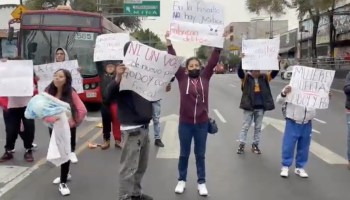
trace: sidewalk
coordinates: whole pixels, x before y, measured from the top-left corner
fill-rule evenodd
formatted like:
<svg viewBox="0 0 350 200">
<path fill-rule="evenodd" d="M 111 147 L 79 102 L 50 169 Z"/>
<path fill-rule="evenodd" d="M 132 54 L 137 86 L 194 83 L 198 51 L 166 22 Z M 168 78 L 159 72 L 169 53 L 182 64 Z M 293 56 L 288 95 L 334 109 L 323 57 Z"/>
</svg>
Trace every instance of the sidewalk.
<svg viewBox="0 0 350 200">
<path fill-rule="evenodd" d="M 332 89 L 336 90 L 343 91 L 343 88 L 345 84 L 345 79 L 339 79 L 335 78 L 332 84 Z"/>
</svg>

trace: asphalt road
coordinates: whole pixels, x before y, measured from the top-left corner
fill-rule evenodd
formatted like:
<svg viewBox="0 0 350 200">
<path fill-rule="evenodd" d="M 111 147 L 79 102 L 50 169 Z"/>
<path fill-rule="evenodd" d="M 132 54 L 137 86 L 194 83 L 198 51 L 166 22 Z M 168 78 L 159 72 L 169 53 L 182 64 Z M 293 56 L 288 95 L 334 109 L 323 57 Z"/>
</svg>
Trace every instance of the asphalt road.
<svg viewBox="0 0 350 200">
<path fill-rule="evenodd" d="M 349 198 L 350 171 L 346 169 L 346 121 L 344 109 L 345 96 L 340 92 L 334 91 L 329 109 L 320 111 L 313 125 L 314 131 L 309 162 L 307 169 L 310 179 L 302 179 L 291 173 L 288 179 L 280 179 L 281 142 L 284 125 L 280 106 L 276 105 L 276 110 L 266 113 L 261 145 L 262 155 L 256 155 L 248 151 L 243 155 L 236 155 L 238 135 L 241 127 L 243 112 L 238 108 L 241 96 L 240 81 L 234 73 L 230 75 L 217 75 L 213 77 L 210 90 L 210 116 L 216 119 L 220 129 L 218 135 L 209 135 L 208 139 L 206 160 L 207 166 L 207 185 L 210 196 L 206 198 L 199 197 L 196 188 L 196 176 L 194 155 L 191 157 L 187 187 L 185 193 L 181 195 L 174 194 L 174 188 L 177 182 L 177 160 L 179 149 L 177 135 L 179 96 L 177 84 L 173 84 L 173 90 L 162 100 L 162 136 L 166 147 L 161 149 L 152 146 L 150 153 L 149 167 L 143 182 L 144 193 L 151 195 L 157 200 L 191 200 L 202 199 L 223 200 L 230 199 L 251 200 L 255 199 L 266 200 L 308 200 L 312 199 L 327 200 L 344 200 Z M 52 180 L 59 175 L 59 169 L 45 162 L 45 155 L 47 150 L 49 138 L 47 130 L 41 123 L 37 121 L 36 142 L 40 145 L 35 154 L 35 163 L 29 164 L 24 161 L 22 142 L 18 141 L 14 160 L 0 165 L 0 200 L 46 200 L 69 199 L 79 200 L 108 199 L 117 199 L 118 177 L 120 150 L 114 148 L 104 151 L 97 149 L 91 150 L 86 148 L 86 141 L 102 142 L 101 129 L 95 126 L 99 121 L 99 112 L 90 112 L 89 117 L 78 130 L 78 155 L 79 163 L 73 165 L 71 170 L 73 178 L 68 184 L 71 190 L 71 195 L 67 197 L 61 197 L 56 185 L 52 185 Z M 277 78 L 271 82 L 274 98 L 288 82 Z M 2 121 L 0 126 L 0 146 L 4 146 L 5 135 Z M 248 137 L 252 139 L 252 129 Z M 149 131 L 152 139 L 154 131 Z"/>
</svg>

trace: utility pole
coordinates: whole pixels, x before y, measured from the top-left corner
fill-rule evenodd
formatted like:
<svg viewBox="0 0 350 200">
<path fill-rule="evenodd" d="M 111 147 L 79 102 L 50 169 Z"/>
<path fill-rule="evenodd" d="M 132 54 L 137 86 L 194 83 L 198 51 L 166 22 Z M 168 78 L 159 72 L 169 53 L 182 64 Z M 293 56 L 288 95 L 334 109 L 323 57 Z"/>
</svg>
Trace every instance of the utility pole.
<svg viewBox="0 0 350 200">
<path fill-rule="evenodd" d="M 23 5 L 23 0 L 20 0 L 20 5 Z"/>
<path fill-rule="evenodd" d="M 273 39 L 273 18 L 271 12 L 270 15 L 270 39 Z"/>
</svg>

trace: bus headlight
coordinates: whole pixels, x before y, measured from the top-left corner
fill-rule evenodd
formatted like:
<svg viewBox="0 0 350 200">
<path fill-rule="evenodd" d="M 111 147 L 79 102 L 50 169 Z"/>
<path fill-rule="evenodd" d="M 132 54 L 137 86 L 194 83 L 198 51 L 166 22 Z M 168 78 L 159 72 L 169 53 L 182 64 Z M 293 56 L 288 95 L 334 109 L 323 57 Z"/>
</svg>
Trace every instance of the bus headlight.
<svg viewBox="0 0 350 200">
<path fill-rule="evenodd" d="M 95 89 L 97 86 L 97 84 L 95 83 L 91 83 L 91 89 Z"/>
<path fill-rule="evenodd" d="M 88 84 L 84 84 L 84 89 L 86 90 L 90 89 L 90 85 Z"/>
</svg>

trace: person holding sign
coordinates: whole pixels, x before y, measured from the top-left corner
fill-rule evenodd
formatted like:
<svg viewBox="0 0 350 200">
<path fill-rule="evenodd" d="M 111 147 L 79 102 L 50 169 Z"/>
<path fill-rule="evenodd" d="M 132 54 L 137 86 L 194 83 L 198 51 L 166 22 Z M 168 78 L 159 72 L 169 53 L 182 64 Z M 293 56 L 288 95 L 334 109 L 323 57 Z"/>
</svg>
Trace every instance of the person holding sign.
<svg viewBox="0 0 350 200">
<path fill-rule="evenodd" d="M 275 101 L 282 105 L 282 111 L 286 121 L 285 131 L 284 134 L 282 148 L 282 167 L 280 175 L 282 177 L 287 178 L 289 174 L 289 168 L 293 163 L 295 148 L 296 145 L 296 167 L 294 173 L 303 178 L 308 178 L 308 175 L 304 168 L 307 164 L 312 133 L 312 119 L 316 117 L 316 109 L 312 108 L 309 108 L 289 103 L 286 102 L 288 95 L 291 95 L 292 87 L 288 85 L 281 92 Z"/>
<path fill-rule="evenodd" d="M 236 154 L 243 154 L 245 148 L 247 137 L 247 133 L 254 119 L 254 135 L 252 147 L 252 152 L 257 154 L 261 154 L 261 151 L 259 147 L 262 123 L 265 111 L 269 111 L 275 108 L 274 102 L 269 84 L 270 81 L 276 77 L 279 71 L 275 70 L 266 74 L 262 74 L 259 70 L 248 70 L 246 74 L 243 69 L 241 64 L 238 69 L 238 75 L 242 82 L 241 88 L 243 93 L 241 99 L 240 108 L 244 110 L 244 120 L 242 128 L 239 137 L 239 147 Z M 240 57 L 244 57 L 243 53 Z"/>
<path fill-rule="evenodd" d="M 67 51 L 63 48 L 57 48 L 55 52 L 55 57 L 54 62 L 62 62 L 69 61 L 69 57 Z M 70 155 L 71 161 L 74 164 L 78 162 L 78 160 L 76 154 L 74 153 L 75 149 L 76 141 L 76 136 L 75 132 L 71 132 L 71 151 L 72 151 Z"/>
<path fill-rule="evenodd" d="M 349 171 L 350 169 L 350 73 L 347 74 L 345 85 L 343 89 L 346 96 L 346 102 L 345 104 L 347 116 L 348 133 L 347 136 L 347 155 L 349 163 L 348 166 Z"/>
<path fill-rule="evenodd" d="M 15 145 L 18 135 L 22 138 L 25 150 L 24 159 L 28 162 L 34 162 L 33 152 L 33 148 L 37 145 L 33 144 L 35 133 L 35 124 L 34 120 L 30 119 L 26 119 L 24 115 L 26 107 L 32 96 L 11 96 L 9 97 L 4 97 L 7 99 L 3 99 L 2 105 L 3 109 L 3 116 L 5 124 L 6 133 L 6 137 L 5 152 L 0 158 L 0 162 L 4 162 L 13 159 L 13 154 L 15 151 Z M 24 59 L 17 57 L 9 59 L 10 60 L 15 60 L 19 61 Z M 35 95 L 35 87 L 33 87 L 33 91 L 28 91 L 34 95 Z M 0 61 L 1 62 L 7 62 L 7 59 Z M 22 85 L 23 88 L 27 86 Z M 33 79 L 33 85 L 35 85 Z"/>
<path fill-rule="evenodd" d="M 123 147 L 121 145 L 121 138 L 120 123 L 118 119 L 117 112 L 118 114 L 118 108 L 117 103 L 112 100 L 108 99 L 108 85 L 112 82 L 114 81 L 116 74 L 116 63 L 112 61 L 106 61 L 102 64 L 104 64 L 105 72 L 101 79 L 102 101 L 101 112 L 103 128 L 103 134 L 104 142 L 101 146 L 101 149 L 105 150 L 109 148 L 110 146 L 110 132 L 113 131 L 113 135 L 115 140 L 115 147 L 119 148 Z"/>
<path fill-rule="evenodd" d="M 201 63 L 199 59 L 195 57 L 190 58 L 186 60 L 186 67 L 180 67 L 175 76 L 178 81 L 180 92 L 180 118 L 179 129 L 180 149 L 180 153 L 178 167 L 179 174 L 178 183 L 174 192 L 180 194 L 184 192 L 186 186 L 188 162 L 191 150 L 191 142 L 194 137 L 194 145 L 197 169 L 198 182 L 198 191 L 200 196 L 208 196 L 208 191 L 206 185 L 205 156 L 206 148 L 206 144 L 209 125 L 208 106 L 209 84 L 211 78 L 214 72 L 214 69 L 218 62 L 221 51 L 221 48 L 214 48 L 211 56 L 206 67 L 201 71 Z M 166 37 L 169 54 L 176 55 L 175 51 L 169 39 L 168 40 L 169 33 L 167 33 Z"/>
<path fill-rule="evenodd" d="M 149 200 L 153 200 L 153 198 L 142 193 L 141 182 L 148 165 L 149 143 L 149 124 L 152 117 L 152 103 L 135 92 L 131 90 L 120 90 L 120 84 L 126 69 L 125 64 L 117 65 L 115 81 L 108 85 L 108 99 L 116 99 L 119 108 L 118 115 L 121 125 L 121 129 L 123 133 L 123 147 L 120 161 L 119 190 L 118 200 L 132 200 L 136 199 Z M 128 42 L 124 47 L 124 55 L 126 54 L 131 42 Z"/>
</svg>

